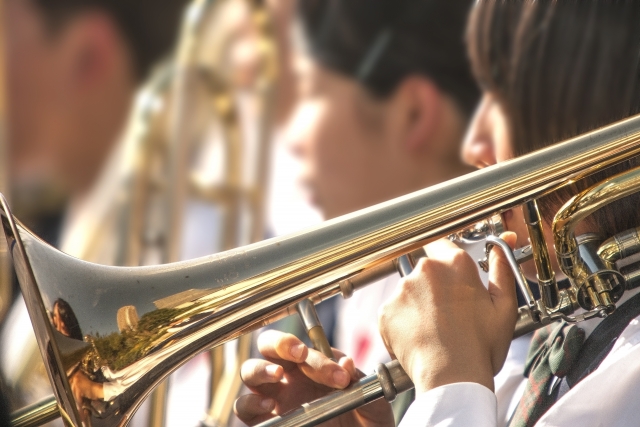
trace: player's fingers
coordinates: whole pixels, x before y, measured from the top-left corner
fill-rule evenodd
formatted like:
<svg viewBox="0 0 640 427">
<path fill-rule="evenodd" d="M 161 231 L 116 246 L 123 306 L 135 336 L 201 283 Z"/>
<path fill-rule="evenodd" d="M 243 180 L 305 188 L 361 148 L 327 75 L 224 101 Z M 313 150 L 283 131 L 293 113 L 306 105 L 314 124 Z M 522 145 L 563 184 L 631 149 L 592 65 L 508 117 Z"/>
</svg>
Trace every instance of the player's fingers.
<svg viewBox="0 0 640 427">
<path fill-rule="evenodd" d="M 328 358 L 323 354 L 313 349 L 309 349 L 308 355 L 304 364 L 300 364 L 301 371 L 314 382 L 333 388 L 343 389 L 350 384 L 351 378 L 350 373 L 342 366 Z"/>
<path fill-rule="evenodd" d="M 514 275 L 506 256 L 502 249 L 494 246 L 489 256 L 489 280 L 488 289 L 496 309 L 503 313 L 510 314 L 515 312 L 517 304 L 514 282 Z M 516 242 L 516 234 L 512 232 L 505 232 L 500 237 L 513 249 Z"/>
<path fill-rule="evenodd" d="M 262 333 L 258 338 L 257 343 L 258 349 L 262 355 L 273 360 L 280 359 L 296 363 L 301 363 L 305 361 L 308 353 L 308 348 L 303 342 L 293 335 L 274 330 L 269 330 Z"/>
<path fill-rule="evenodd" d="M 269 414 L 274 410 L 276 403 L 274 399 L 253 394 L 249 394 L 238 397 L 234 404 L 234 411 L 237 417 L 243 422 L 249 425 L 255 424 L 263 419 L 265 415 Z"/>
<path fill-rule="evenodd" d="M 284 370 L 282 366 L 260 359 L 250 359 L 242 364 L 240 375 L 243 382 L 249 387 L 255 387 L 270 383 L 277 383 L 283 378 Z"/>
</svg>

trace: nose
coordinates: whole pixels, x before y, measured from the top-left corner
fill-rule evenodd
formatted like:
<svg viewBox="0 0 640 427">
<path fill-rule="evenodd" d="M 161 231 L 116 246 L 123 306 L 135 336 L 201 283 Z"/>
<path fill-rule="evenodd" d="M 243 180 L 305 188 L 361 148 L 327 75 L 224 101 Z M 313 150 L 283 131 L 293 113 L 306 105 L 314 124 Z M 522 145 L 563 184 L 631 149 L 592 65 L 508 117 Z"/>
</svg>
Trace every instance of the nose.
<svg viewBox="0 0 640 427">
<path fill-rule="evenodd" d="M 493 101 L 485 95 L 479 105 L 469 126 L 462 148 L 462 158 L 465 163 L 478 168 L 482 168 L 496 164 L 496 160 L 494 134 L 493 124 L 491 122 L 491 112 Z"/>
</svg>

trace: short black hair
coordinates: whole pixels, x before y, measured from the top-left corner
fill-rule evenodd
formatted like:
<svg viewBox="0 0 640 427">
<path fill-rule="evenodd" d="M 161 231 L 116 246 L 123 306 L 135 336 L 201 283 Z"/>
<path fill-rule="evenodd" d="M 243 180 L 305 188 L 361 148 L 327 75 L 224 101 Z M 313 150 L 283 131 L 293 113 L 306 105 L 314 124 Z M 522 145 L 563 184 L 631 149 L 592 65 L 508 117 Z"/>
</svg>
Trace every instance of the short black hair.
<svg viewBox="0 0 640 427">
<path fill-rule="evenodd" d="M 152 66 L 169 53 L 177 37 L 178 30 L 184 8 L 188 4 L 188 0 L 164 0 L 160 3 L 156 0 L 31 0 L 43 14 L 51 28 L 58 29 L 69 19 L 80 13 L 93 10 L 102 11 L 111 17 L 122 34 L 125 41 L 129 43 L 135 66 L 136 76 L 141 80 L 147 76 Z"/>
<path fill-rule="evenodd" d="M 411 75 L 424 75 L 434 82 L 439 88 L 453 97 L 462 111 L 470 115 L 479 100 L 479 91 L 471 72 L 464 42 L 465 25 L 473 0 L 299 0 L 299 17 L 303 32 L 312 57 L 324 66 L 359 81 L 371 92 L 379 97 L 385 97 L 391 94 L 402 80 Z M 363 71 L 370 59 L 376 64 Z"/>
</svg>

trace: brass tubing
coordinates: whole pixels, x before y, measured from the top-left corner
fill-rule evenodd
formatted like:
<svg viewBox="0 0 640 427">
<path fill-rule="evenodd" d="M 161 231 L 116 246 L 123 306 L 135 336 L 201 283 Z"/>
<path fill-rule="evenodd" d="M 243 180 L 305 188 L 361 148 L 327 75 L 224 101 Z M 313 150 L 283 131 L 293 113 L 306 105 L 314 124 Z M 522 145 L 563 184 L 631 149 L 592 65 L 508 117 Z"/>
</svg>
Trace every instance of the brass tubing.
<svg viewBox="0 0 640 427">
<path fill-rule="evenodd" d="M 168 399 L 168 381 L 166 380 L 156 387 L 151 396 L 150 406 L 149 423 L 149 427 L 161 427 L 164 425 L 166 416 L 166 406 Z"/>
<path fill-rule="evenodd" d="M 411 273 L 418 262 L 420 258 L 426 257 L 425 249 L 421 247 L 394 260 L 394 263 L 397 271 L 401 277 L 405 277 Z"/>
<path fill-rule="evenodd" d="M 241 336 L 236 342 L 237 344 L 236 359 L 231 361 L 227 360 L 223 360 L 224 366 L 223 372 L 217 384 L 219 386 L 211 390 L 215 398 L 210 399 L 211 403 L 205 418 L 202 422 L 203 426 L 219 427 L 229 425 L 230 418 L 233 412 L 233 406 L 236 398 L 243 384 L 240 377 L 239 372 L 241 364 L 249 358 L 251 349 L 252 337 L 249 333 Z M 225 350 L 226 346 L 219 346 L 213 350 Z"/>
<path fill-rule="evenodd" d="M 575 237 L 575 227 L 586 217 L 606 205 L 634 193 L 640 185 L 640 167 L 624 172 L 608 179 L 604 182 L 590 188 L 575 196 L 566 203 L 557 214 L 553 222 L 554 245 L 561 261 L 561 257 L 572 258 L 567 262 L 561 262 L 561 267 L 567 276 L 572 277 L 576 275 L 571 269 L 578 268 L 580 261 L 576 259 L 578 246 Z"/>
<path fill-rule="evenodd" d="M 403 277 L 409 274 L 413 269 L 420 258 L 427 255 L 422 247 L 409 253 L 391 261 L 381 264 L 374 269 L 370 269 L 345 281 L 340 282 L 340 287 L 350 287 L 349 297 L 356 287 L 364 287 L 397 272 Z M 296 307 L 302 321 L 314 348 L 322 353 L 330 359 L 335 360 L 332 350 L 316 311 L 311 299 L 307 299 L 300 302 Z"/>
<path fill-rule="evenodd" d="M 608 239 L 599 246 L 598 250 L 598 254 L 602 260 L 608 264 L 609 268 L 613 268 L 615 263 L 620 260 L 640 252 L 640 227 L 636 227 L 618 234 Z"/>
<path fill-rule="evenodd" d="M 543 225 L 536 200 L 531 200 L 523 205 L 523 212 L 528 231 L 536 269 L 539 288 L 542 299 L 545 306 L 550 309 L 556 307 L 558 303 L 558 289 L 548 250 L 544 236 Z"/>
<path fill-rule="evenodd" d="M 286 414 L 272 418 L 255 427 L 307 427 L 314 426 L 351 410 L 356 409 L 365 404 L 383 397 L 392 402 L 396 395 L 414 388 L 412 381 L 401 367 L 398 361 L 394 360 L 378 367 L 377 372 L 361 379 L 356 383 L 343 390 L 339 390 L 300 407 Z"/>
<path fill-rule="evenodd" d="M 262 423 L 257 427 L 302 427 L 313 426 L 361 406 L 369 402 L 384 397 L 387 401 L 392 402 L 398 394 L 415 388 L 411 380 L 397 360 L 385 364 L 380 364 L 375 374 L 367 376 L 344 390 L 340 390 L 302 406 L 298 409 L 283 415 L 275 417 Z M 426 256 L 424 249 L 420 248 L 396 259 L 392 263 L 403 278 L 410 274 L 420 258 Z M 323 339 L 327 340 L 321 326 L 317 326 L 320 330 Z M 300 303 L 297 310 L 301 310 Z M 310 300 L 304 300 L 307 304 Z M 311 331 L 308 332 L 311 338 Z"/>
<path fill-rule="evenodd" d="M 329 358 L 335 361 L 335 357 L 334 355 L 323 328 L 322 325 L 318 325 L 308 330 L 308 335 L 313 345 L 314 349 L 320 352 Z"/>
<path fill-rule="evenodd" d="M 57 401 L 53 395 L 51 395 L 44 399 L 23 408 L 11 414 L 11 427 L 35 427 L 52 421 L 60 417 Z"/>
<path fill-rule="evenodd" d="M 580 253 L 575 233 L 576 226 L 585 218 L 608 204 L 637 192 L 640 185 L 640 167 L 618 174 L 604 181 L 585 190 L 568 201 L 555 216 L 552 226 L 556 253 L 561 268 L 570 280 L 575 294 L 580 296 L 581 305 L 586 309 L 590 310 L 594 307 L 606 307 L 607 312 L 613 310 L 613 300 L 619 296 L 612 295 L 608 292 L 598 292 L 592 287 L 595 282 L 587 280 L 593 272 L 585 262 Z M 586 283 L 586 289 L 581 289 Z"/>
<path fill-rule="evenodd" d="M 339 282 L 339 288 L 342 295 L 345 299 L 350 298 L 356 290 L 361 289 L 373 283 L 389 276 L 397 271 L 394 259 L 389 261 L 383 262 L 369 268 L 351 277 L 345 279 Z"/>
<path fill-rule="evenodd" d="M 636 262 L 636 263 L 623 267 L 620 272 L 624 276 L 627 288 L 627 290 L 634 289 L 640 286 L 640 262 Z"/>
<path fill-rule="evenodd" d="M 334 355 L 316 311 L 315 306 L 311 300 L 307 299 L 301 301 L 296 305 L 296 309 L 312 344 L 315 350 L 319 351 L 330 359 L 335 360 Z"/>
<path fill-rule="evenodd" d="M 213 349 L 209 352 L 211 372 L 209 402 L 213 401 L 215 395 L 223 378 L 225 365 L 224 362 L 225 350 L 225 346 L 218 346 Z"/>
</svg>

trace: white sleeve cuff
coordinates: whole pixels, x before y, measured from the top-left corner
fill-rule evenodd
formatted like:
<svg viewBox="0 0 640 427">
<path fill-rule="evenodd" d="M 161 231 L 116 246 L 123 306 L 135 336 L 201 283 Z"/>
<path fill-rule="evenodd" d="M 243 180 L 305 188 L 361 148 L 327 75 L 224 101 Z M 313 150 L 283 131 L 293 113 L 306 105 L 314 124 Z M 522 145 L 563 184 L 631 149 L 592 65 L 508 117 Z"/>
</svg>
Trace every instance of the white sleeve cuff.
<svg viewBox="0 0 640 427">
<path fill-rule="evenodd" d="M 120 387 L 117 382 L 106 382 L 102 384 L 103 386 L 103 395 L 104 393 L 103 399 L 106 403 L 116 398 L 120 393 L 124 392 L 124 388 Z"/>
<path fill-rule="evenodd" d="M 497 402 L 495 394 L 487 388 L 477 383 L 453 383 L 433 389 L 427 392 L 419 394 L 406 413 L 399 427 L 466 427 L 470 426 L 479 427 L 497 427 Z"/>
</svg>

